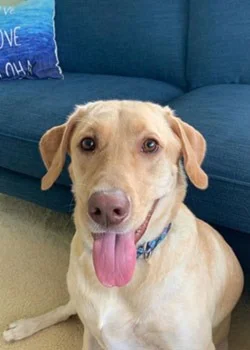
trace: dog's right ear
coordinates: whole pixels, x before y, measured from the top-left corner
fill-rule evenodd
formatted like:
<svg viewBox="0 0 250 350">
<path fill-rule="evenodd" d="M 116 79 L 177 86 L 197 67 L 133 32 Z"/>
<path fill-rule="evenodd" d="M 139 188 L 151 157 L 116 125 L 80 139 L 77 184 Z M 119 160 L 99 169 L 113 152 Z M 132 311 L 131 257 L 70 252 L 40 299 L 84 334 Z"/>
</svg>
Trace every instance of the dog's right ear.
<svg viewBox="0 0 250 350">
<path fill-rule="evenodd" d="M 69 118 L 68 122 L 67 122 L 59 126 L 54 127 L 46 132 L 42 137 L 39 143 L 39 147 L 42 159 L 47 169 L 47 173 L 45 175 L 42 180 L 41 186 L 42 190 L 46 190 L 50 188 L 59 176 L 63 168 L 68 150 L 71 137 L 73 131 L 77 122 L 79 109 Z"/>
</svg>

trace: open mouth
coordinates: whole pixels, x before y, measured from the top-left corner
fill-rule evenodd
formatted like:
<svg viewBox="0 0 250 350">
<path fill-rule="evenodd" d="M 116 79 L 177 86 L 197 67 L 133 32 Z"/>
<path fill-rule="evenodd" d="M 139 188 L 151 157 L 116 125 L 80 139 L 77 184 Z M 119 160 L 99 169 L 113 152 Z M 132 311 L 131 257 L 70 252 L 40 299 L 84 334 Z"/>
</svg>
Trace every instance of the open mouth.
<svg viewBox="0 0 250 350">
<path fill-rule="evenodd" d="M 155 200 L 154 204 L 153 205 L 146 218 L 139 228 L 135 231 L 135 243 L 137 243 L 141 238 L 144 234 L 147 228 L 153 213 L 156 207 L 159 200 Z"/>
<path fill-rule="evenodd" d="M 96 274 L 99 280 L 104 286 L 109 287 L 117 286 L 118 287 L 124 286 L 129 283 L 134 273 L 136 261 L 136 244 L 144 234 L 147 228 L 158 201 L 156 200 L 144 221 L 137 230 L 128 232 L 125 234 L 111 233 L 93 234 L 94 241 L 93 248 L 93 261 Z"/>
</svg>

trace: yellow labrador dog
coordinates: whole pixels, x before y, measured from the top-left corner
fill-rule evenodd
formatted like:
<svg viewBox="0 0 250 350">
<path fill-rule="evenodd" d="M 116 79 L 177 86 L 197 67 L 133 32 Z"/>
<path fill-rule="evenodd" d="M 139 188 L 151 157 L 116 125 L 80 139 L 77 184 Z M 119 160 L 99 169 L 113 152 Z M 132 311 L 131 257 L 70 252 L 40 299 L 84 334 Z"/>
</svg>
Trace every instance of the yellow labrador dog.
<svg viewBox="0 0 250 350">
<path fill-rule="evenodd" d="M 186 350 L 228 350 L 228 336 L 231 313 L 241 294 L 243 285 L 243 274 L 235 255 L 220 235 L 209 225 L 195 217 L 183 203 L 186 191 L 186 181 L 180 160 L 183 156 L 185 172 L 196 188 L 205 189 L 208 184 L 208 177 L 201 168 L 206 149 L 205 140 L 199 132 L 175 116 L 171 108 L 135 101 L 100 101 L 78 107 L 65 124 L 53 128 L 44 134 L 40 143 L 41 154 L 48 171 L 42 180 L 42 190 L 49 189 L 61 173 L 67 152 L 71 157 L 70 171 L 76 203 L 74 217 L 77 230 L 72 242 L 67 281 L 70 299 L 68 304 L 40 317 L 14 322 L 4 333 L 5 341 L 15 341 L 29 336 L 40 330 L 65 320 L 72 315 L 78 314 L 84 326 L 83 350 L 137 350 L 141 349 Z"/>
</svg>

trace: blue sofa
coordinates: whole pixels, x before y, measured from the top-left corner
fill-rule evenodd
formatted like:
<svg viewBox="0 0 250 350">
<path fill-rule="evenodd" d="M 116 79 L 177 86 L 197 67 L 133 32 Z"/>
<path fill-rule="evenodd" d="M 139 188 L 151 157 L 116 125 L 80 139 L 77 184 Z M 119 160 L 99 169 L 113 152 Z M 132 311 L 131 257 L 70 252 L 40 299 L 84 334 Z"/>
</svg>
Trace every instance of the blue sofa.
<svg viewBox="0 0 250 350">
<path fill-rule="evenodd" d="M 250 233 L 250 15 L 250 0 L 124 0 L 56 0 L 56 37 L 58 45 L 60 63 L 65 75 L 65 80 L 53 80 L 2 82 L 0 88 L 0 191 L 60 211 L 71 211 L 73 206 L 69 179 L 66 169 L 51 190 L 46 192 L 40 191 L 40 180 L 45 172 L 38 150 L 38 142 L 42 134 L 52 126 L 62 123 L 76 105 L 99 99 L 138 99 L 171 106 L 179 116 L 202 132 L 209 145 L 204 167 L 210 178 L 210 188 L 205 192 L 196 190 L 190 185 L 187 201 L 192 210 L 201 218 L 230 232 L 236 245 L 240 238 Z M 246 243 L 241 243 L 241 249 L 248 249 Z"/>
</svg>

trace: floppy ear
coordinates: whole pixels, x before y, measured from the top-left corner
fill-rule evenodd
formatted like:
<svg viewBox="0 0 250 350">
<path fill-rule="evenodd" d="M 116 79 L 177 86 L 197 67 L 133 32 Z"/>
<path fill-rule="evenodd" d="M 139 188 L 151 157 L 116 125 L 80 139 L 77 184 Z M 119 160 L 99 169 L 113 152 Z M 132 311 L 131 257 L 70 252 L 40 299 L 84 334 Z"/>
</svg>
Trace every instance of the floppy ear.
<svg viewBox="0 0 250 350">
<path fill-rule="evenodd" d="M 202 189 L 206 189 L 208 186 L 208 177 L 206 173 L 201 169 L 201 165 L 204 159 L 206 151 L 206 142 L 203 136 L 194 128 L 188 124 L 184 122 L 179 118 L 174 116 L 172 111 L 167 107 L 168 119 L 170 125 L 175 134 L 177 135 L 181 142 L 182 148 L 182 152 L 184 160 L 184 166 L 187 174 L 190 180 L 197 188 Z"/>
<path fill-rule="evenodd" d="M 42 178 L 42 182 L 41 186 L 42 190 L 46 190 L 50 188 L 59 176 L 63 168 L 65 162 L 66 156 L 68 150 L 70 138 L 77 121 L 77 115 L 75 112 L 68 121 L 68 122 L 59 126 L 54 127 L 46 132 L 42 137 L 40 141 L 39 146 L 40 152 L 44 163 L 47 169 L 46 175 Z"/>
</svg>

